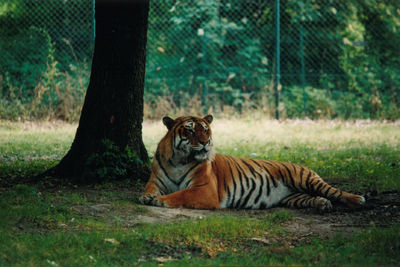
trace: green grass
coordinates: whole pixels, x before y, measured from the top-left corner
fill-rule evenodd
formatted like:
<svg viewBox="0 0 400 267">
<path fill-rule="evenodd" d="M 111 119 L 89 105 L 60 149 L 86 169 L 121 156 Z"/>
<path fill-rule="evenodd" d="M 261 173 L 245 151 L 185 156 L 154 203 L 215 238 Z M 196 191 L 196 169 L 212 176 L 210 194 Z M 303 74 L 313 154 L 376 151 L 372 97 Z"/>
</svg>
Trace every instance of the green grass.
<svg viewBox="0 0 400 267">
<path fill-rule="evenodd" d="M 88 204 L 88 198 L 75 193 L 58 194 L 47 192 L 39 192 L 36 188 L 24 185 L 19 185 L 0 196 L 0 215 L 2 219 L 0 223 L 0 265 L 31 265 L 38 266 L 55 264 L 79 266 L 133 265 L 138 264 L 157 265 L 160 257 L 166 259 L 171 257 L 172 261 L 164 262 L 168 266 L 188 264 L 199 266 L 222 265 L 305 265 L 357 265 L 361 266 L 396 265 L 400 259 L 400 225 L 384 229 L 372 227 L 357 234 L 351 239 L 339 235 L 331 238 L 314 238 L 309 242 L 301 242 L 295 246 L 289 246 L 283 240 L 289 237 L 280 224 L 291 220 L 292 216 L 284 210 L 256 218 L 245 216 L 240 217 L 229 215 L 215 216 L 194 220 L 184 220 L 163 224 L 141 224 L 128 227 L 114 219 L 116 213 L 112 211 L 104 217 L 77 214 L 72 207 Z M 266 238 L 276 240 L 267 245 L 261 245 L 250 239 L 254 237 Z M 134 203 L 115 201 L 111 206 L 124 210 L 128 204 L 134 207 Z M 142 210 L 137 211 L 133 208 L 128 212 L 142 214 Z"/>
<path fill-rule="evenodd" d="M 84 266 L 135 265 L 156 266 L 163 261 L 165 266 L 181 266 L 185 264 L 204 266 L 217 265 L 355 265 L 362 266 L 397 265 L 400 260 L 400 225 L 384 228 L 369 227 L 351 238 L 339 235 L 329 238 L 315 237 L 290 246 L 284 241 L 291 238 L 282 225 L 292 219 L 292 215 L 284 210 L 255 217 L 248 213 L 217 213 L 213 216 L 195 220 L 180 220 L 157 224 L 136 223 L 131 219 L 148 214 L 148 210 L 136 203 L 137 197 L 129 190 L 136 185 L 126 188 L 125 182 L 100 184 L 89 188 L 56 188 L 51 190 L 36 186 L 22 184 L 0 189 L 0 265 L 66 266 Z M 251 121 L 246 119 L 229 121 L 216 119 L 213 123 L 214 142 L 217 152 L 243 157 L 280 160 L 306 165 L 317 171 L 324 178 L 338 181 L 342 188 L 363 192 L 372 189 L 382 190 L 400 189 L 400 128 L 398 124 L 371 122 L 328 122 L 294 121 L 281 123 L 263 120 Z M 56 164 L 68 149 L 74 136 L 76 125 L 53 123 L 28 124 L 0 122 L 0 184 L 9 185 L 20 183 L 25 177 L 37 174 Z M 150 153 L 154 153 L 157 143 L 166 131 L 160 122 L 145 122 L 143 131 L 144 141 Z M 97 204 L 107 205 L 104 212 L 92 213 L 90 207 Z M 253 237 L 272 240 L 269 244 L 254 242 Z"/>
<path fill-rule="evenodd" d="M 53 166 L 59 161 L 66 152 L 71 144 L 77 126 L 61 123 L 15 123 L 0 121 L 0 179 L 6 179 L 13 183 L 14 179 L 16 182 L 23 177 L 27 177 L 36 175 Z"/>
<path fill-rule="evenodd" d="M 146 265 L 157 265 L 159 258 L 173 258 L 166 265 L 175 265 L 190 264 L 207 266 L 212 265 L 328 265 L 396 265 L 400 259 L 398 252 L 400 248 L 400 225 L 385 229 L 372 228 L 355 235 L 353 239 L 337 236 L 330 239 L 316 238 L 293 247 L 279 241 L 289 237 L 280 224 L 291 220 L 292 216 L 285 210 L 255 218 L 248 216 L 239 217 L 230 215 L 208 217 L 195 220 L 184 220 L 163 224 L 140 224 L 128 227 L 124 220 L 124 214 L 128 213 L 132 216 L 145 213 L 143 209 L 135 209 L 136 203 L 123 201 L 123 197 L 114 200 L 108 199 L 112 208 L 102 217 L 78 213 L 73 207 L 80 205 L 90 205 L 90 197 L 74 192 L 40 192 L 34 186 L 18 185 L 1 195 L 0 206 L 0 264 L 37 265 L 47 265 L 51 264 L 80 266 L 89 265 L 131 265 L 140 263 Z M 267 245 L 260 245 L 250 239 L 254 237 L 266 238 L 276 240 Z"/>
<path fill-rule="evenodd" d="M 400 225 L 389 229 L 377 229 L 373 228 L 369 230 L 363 231 L 357 234 L 350 240 L 341 236 L 337 236 L 330 239 L 315 238 L 308 244 L 304 244 L 293 248 L 282 246 L 268 246 L 260 247 L 256 246 L 244 253 L 239 253 L 230 251 L 219 255 L 211 259 L 203 259 L 199 258 L 191 259 L 184 259 L 180 261 L 171 262 L 165 266 L 179 266 L 189 264 L 196 266 L 250 266 L 281 265 L 288 266 L 296 265 L 339 266 L 380 266 L 378 265 L 393 266 L 398 265 L 400 258 L 398 252 L 400 249 L 399 235 Z"/>
<path fill-rule="evenodd" d="M 200 246 L 204 245 L 208 246 L 217 245 L 221 245 L 222 241 L 233 244 L 243 242 L 243 240 L 249 239 L 269 231 L 269 234 L 276 233 L 282 233 L 282 229 L 276 226 L 279 222 L 288 220 L 292 217 L 289 213 L 282 211 L 281 212 L 267 215 L 262 218 L 250 218 L 247 216 L 236 218 L 229 216 L 214 216 L 192 221 L 182 221 L 178 223 L 166 225 L 149 226 L 151 229 L 149 236 L 154 240 L 164 243 L 195 246 Z"/>
</svg>

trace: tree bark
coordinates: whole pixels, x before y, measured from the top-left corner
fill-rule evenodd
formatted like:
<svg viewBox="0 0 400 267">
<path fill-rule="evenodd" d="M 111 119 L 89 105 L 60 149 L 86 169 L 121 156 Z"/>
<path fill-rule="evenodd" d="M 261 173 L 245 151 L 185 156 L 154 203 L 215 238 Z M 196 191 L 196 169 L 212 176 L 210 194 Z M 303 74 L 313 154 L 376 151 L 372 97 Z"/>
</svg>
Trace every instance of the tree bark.
<svg viewBox="0 0 400 267">
<path fill-rule="evenodd" d="M 149 0 L 96 0 L 95 10 L 96 30 L 95 45 L 90 80 L 84 102 L 78 127 L 75 138 L 69 151 L 53 170 L 53 174 L 64 177 L 79 178 L 86 167 L 87 160 L 94 153 L 100 153 L 103 140 L 109 140 L 120 148 L 122 153 L 127 146 L 143 163 L 141 167 L 145 168 L 148 161 L 148 155 L 142 140 L 143 98 L 148 18 Z"/>
</svg>

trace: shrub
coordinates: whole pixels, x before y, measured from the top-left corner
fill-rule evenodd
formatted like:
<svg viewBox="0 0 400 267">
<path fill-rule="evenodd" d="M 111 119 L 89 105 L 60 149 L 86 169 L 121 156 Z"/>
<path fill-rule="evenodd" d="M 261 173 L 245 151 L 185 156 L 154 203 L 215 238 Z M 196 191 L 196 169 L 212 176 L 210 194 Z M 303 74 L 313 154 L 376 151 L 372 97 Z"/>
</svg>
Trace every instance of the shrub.
<svg viewBox="0 0 400 267">
<path fill-rule="evenodd" d="M 128 146 L 122 149 L 115 145 L 112 141 L 106 139 L 103 140 L 98 152 L 91 155 L 85 164 L 84 171 L 82 176 L 83 180 L 88 182 L 95 181 L 97 182 L 102 181 L 106 181 L 126 178 L 127 177 L 149 177 L 148 169 L 142 165 L 144 164 L 138 156 L 133 152 L 132 152 Z"/>
</svg>

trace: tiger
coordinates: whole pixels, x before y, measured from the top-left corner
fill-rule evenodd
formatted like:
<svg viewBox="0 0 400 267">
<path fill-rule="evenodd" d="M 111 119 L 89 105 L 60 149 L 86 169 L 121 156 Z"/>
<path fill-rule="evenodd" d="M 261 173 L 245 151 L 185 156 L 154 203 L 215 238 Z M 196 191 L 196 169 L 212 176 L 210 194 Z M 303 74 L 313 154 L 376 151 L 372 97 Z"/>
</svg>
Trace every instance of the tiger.
<svg viewBox="0 0 400 267">
<path fill-rule="evenodd" d="M 227 208 L 240 209 L 264 209 L 276 206 L 284 206 L 292 208 L 314 208 L 320 211 L 330 211 L 333 207 L 331 200 L 341 202 L 353 208 L 365 205 L 365 197 L 343 191 L 328 184 L 314 171 L 304 166 L 286 162 L 246 158 L 241 158 L 215 153 L 213 147 L 212 132 L 210 126 L 213 120 L 212 114 L 204 117 L 184 116 L 173 119 L 167 116 L 162 119 L 168 131 L 158 144 L 151 167 L 151 173 L 144 192 L 139 199 L 142 204 L 164 207 L 203 209 L 223 209 Z"/>
</svg>

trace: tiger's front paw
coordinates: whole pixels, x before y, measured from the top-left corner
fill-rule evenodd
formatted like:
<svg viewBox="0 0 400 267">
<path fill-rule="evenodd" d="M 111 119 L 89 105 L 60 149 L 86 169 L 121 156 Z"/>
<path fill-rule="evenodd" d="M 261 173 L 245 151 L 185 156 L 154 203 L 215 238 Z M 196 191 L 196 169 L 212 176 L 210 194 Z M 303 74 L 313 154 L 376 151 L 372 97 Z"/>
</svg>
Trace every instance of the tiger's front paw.
<svg viewBox="0 0 400 267">
<path fill-rule="evenodd" d="M 142 204 L 148 205 L 152 205 L 153 203 L 153 201 L 156 196 L 151 194 L 144 194 L 139 198 L 139 202 Z"/>
<path fill-rule="evenodd" d="M 157 197 L 153 199 L 152 203 L 154 206 L 163 207 L 168 207 L 168 205 L 166 205 L 165 200 L 162 199 L 162 197 Z"/>
</svg>

